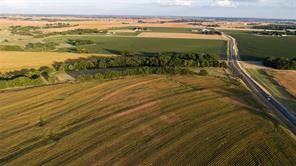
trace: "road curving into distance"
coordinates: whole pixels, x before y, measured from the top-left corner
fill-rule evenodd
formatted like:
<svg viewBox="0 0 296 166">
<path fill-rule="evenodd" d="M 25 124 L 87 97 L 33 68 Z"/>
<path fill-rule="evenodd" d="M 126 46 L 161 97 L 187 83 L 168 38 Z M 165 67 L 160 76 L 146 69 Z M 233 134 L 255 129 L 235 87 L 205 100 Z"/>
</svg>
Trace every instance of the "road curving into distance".
<svg viewBox="0 0 296 166">
<path fill-rule="evenodd" d="M 244 82 L 250 89 L 253 93 L 254 93 L 265 103 L 272 108 L 275 112 L 275 113 L 282 122 L 287 125 L 294 134 L 296 134 L 296 117 L 292 114 L 290 113 L 288 109 L 284 106 L 269 93 L 266 89 L 250 76 L 246 70 L 241 66 L 239 59 L 239 50 L 237 44 L 236 39 L 231 36 L 224 34 L 228 39 L 228 43 L 230 59 L 230 66 L 234 72 L 240 76 Z"/>
</svg>

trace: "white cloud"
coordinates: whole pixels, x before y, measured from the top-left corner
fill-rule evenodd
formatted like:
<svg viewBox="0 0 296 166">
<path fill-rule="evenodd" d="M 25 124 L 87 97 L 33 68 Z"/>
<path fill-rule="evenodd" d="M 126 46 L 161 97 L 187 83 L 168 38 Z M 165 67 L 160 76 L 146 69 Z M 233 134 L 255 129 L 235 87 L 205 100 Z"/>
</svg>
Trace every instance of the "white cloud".
<svg viewBox="0 0 296 166">
<path fill-rule="evenodd" d="M 236 7 L 240 4 L 238 2 L 231 0 L 215 0 L 214 5 L 214 6 L 225 7 Z"/>
<path fill-rule="evenodd" d="M 157 3 L 158 5 L 165 6 L 191 6 L 193 2 L 193 0 L 158 0 Z"/>
<path fill-rule="evenodd" d="M 1 6 L 22 6 L 26 5 L 26 1 L 24 0 L 1 0 L 0 3 Z"/>
</svg>

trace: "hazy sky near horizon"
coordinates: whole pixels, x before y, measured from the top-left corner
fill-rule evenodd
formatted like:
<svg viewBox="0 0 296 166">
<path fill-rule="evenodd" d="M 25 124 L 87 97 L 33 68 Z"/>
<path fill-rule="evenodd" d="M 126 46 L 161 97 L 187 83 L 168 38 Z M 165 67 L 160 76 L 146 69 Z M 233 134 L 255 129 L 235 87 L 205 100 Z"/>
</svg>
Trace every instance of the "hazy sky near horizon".
<svg viewBox="0 0 296 166">
<path fill-rule="evenodd" d="M 203 16 L 226 17 L 243 17 L 266 18 L 289 18 L 296 19 L 296 0 L 0 0 L 0 14 L 76 14 L 99 15 L 144 15 L 175 16 Z"/>
</svg>

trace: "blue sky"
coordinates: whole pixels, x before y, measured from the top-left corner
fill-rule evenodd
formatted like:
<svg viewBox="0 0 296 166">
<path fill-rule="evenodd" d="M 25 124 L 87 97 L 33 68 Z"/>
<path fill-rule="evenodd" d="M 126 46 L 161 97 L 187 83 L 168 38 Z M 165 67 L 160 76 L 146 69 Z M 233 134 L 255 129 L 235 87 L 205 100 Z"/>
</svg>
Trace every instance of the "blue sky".
<svg viewBox="0 0 296 166">
<path fill-rule="evenodd" d="M 267 18 L 291 18 L 296 19 L 296 0 L 0 0 L 0 13 L 3 14 L 86 14 L 109 15 L 151 15 L 174 16 L 208 16 L 231 17 L 244 17 Z"/>
</svg>

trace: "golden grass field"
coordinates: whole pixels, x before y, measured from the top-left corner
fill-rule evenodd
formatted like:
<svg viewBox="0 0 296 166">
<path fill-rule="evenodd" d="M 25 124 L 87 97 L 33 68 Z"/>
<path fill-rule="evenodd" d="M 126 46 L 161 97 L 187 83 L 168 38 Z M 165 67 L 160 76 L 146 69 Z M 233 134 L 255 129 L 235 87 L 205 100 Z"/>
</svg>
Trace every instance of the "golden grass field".
<svg viewBox="0 0 296 166">
<path fill-rule="evenodd" d="M 22 69 L 27 68 L 38 68 L 42 66 L 50 66 L 55 62 L 61 62 L 70 59 L 76 59 L 85 57 L 96 56 L 111 56 L 113 55 L 95 54 L 88 54 L 68 53 L 48 52 L 24 52 L 4 51 L 0 51 L 0 72 L 5 72 L 9 71 Z"/>
<path fill-rule="evenodd" d="M 279 85 L 283 86 L 286 90 L 296 98 L 296 71 L 294 70 L 285 71 L 279 70 L 274 70 L 271 72 L 270 73 L 279 84 Z"/>
<path fill-rule="evenodd" d="M 143 32 L 136 36 L 140 37 L 157 38 L 171 38 L 188 39 L 203 39 L 220 40 L 226 40 L 226 38 L 224 36 L 220 35 L 205 35 L 199 34 L 181 33 L 172 33 L 154 32 Z"/>
<path fill-rule="evenodd" d="M 152 75 L 143 77 L 134 77 L 106 82 L 90 82 L 70 84 L 64 84 L 10 91 L 4 91 L 0 93 L 0 112 L 1 124 L 0 165 L 154 165 L 283 165 L 287 166 L 296 164 L 296 140 L 289 136 L 277 123 L 264 113 L 265 108 L 257 104 L 251 94 L 242 87 L 215 77 L 183 76 L 160 76 Z"/>
<path fill-rule="evenodd" d="M 263 66 L 260 62 L 254 62 L 242 61 L 240 62 L 245 68 L 253 70 L 265 70 L 278 84 L 286 89 L 289 93 L 295 97 L 296 97 L 296 71 L 294 70 L 278 70 Z"/>
<path fill-rule="evenodd" d="M 296 115 L 296 99 L 294 95 L 293 94 L 294 89 L 295 89 L 293 85 L 295 80 L 295 75 L 293 71 L 287 71 L 289 70 L 284 71 L 271 69 L 265 69 L 257 68 L 259 69 L 253 68 L 249 68 L 248 71 L 254 79 L 262 85 L 267 90 L 277 99 L 283 104 L 284 104 L 291 113 Z"/>
</svg>

